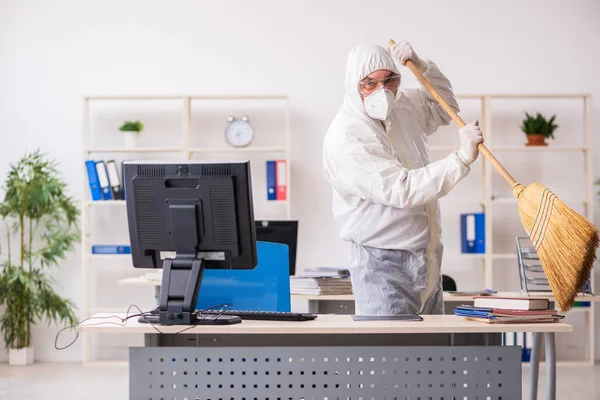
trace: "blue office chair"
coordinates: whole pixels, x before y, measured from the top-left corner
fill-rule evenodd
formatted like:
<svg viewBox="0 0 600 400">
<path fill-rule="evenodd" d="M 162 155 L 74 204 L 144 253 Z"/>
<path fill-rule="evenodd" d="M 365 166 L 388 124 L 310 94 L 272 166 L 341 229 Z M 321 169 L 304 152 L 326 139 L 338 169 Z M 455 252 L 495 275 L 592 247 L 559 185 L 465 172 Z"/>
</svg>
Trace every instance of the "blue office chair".
<svg viewBox="0 0 600 400">
<path fill-rule="evenodd" d="M 229 304 L 233 308 L 239 310 L 278 311 L 291 312 L 289 265 L 289 250 L 287 245 L 277 243 L 257 241 L 257 252 L 258 264 L 254 270 L 223 270 L 209 269 L 205 270 L 200 290 L 196 309 L 201 310 L 223 304 Z"/>
</svg>

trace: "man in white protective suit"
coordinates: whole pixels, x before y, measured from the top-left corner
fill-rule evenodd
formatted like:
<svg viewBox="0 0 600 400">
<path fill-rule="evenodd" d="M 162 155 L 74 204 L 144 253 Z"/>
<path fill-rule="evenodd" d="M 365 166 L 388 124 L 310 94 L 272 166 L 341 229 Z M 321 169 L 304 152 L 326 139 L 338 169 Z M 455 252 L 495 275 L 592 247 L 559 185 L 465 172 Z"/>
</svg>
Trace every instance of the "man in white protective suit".
<svg viewBox="0 0 600 400">
<path fill-rule="evenodd" d="M 353 48 L 348 56 L 345 79 L 345 98 L 324 139 L 323 155 L 325 175 L 333 190 L 333 214 L 342 239 L 351 243 L 348 268 L 351 275 L 357 315 L 384 315 L 414 313 L 427 314 L 443 314 L 443 296 L 441 274 L 442 245 L 438 199 L 446 194 L 470 172 L 470 166 L 478 156 L 477 144 L 484 141 L 477 121 L 459 129 L 461 147 L 439 161 L 430 162 L 427 139 L 438 127 L 450 123 L 450 118 L 424 87 L 400 88 L 401 77 L 398 66 L 411 59 L 456 112 L 459 108 L 450 83 L 433 62 L 418 57 L 408 43 L 402 42 L 387 49 L 380 46 L 364 45 Z"/>
</svg>

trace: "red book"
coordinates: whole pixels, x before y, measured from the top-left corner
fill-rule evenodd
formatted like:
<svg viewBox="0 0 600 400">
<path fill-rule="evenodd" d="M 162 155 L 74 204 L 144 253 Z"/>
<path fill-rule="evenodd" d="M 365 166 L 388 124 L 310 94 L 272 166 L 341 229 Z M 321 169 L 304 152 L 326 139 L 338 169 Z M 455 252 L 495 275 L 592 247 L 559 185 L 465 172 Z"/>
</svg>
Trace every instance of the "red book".
<svg viewBox="0 0 600 400">
<path fill-rule="evenodd" d="M 276 160 L 276 200 L 280 201 L 281 200 L 287 200 L 287 175 L 286 160 Z"/>
<path fill-rule="evenodd" d="M 513 319 L 509 320 L 503 319 L 492 319 L 469 317 L 465 317 L 466 320 L 481 322 L 489 324 L 501 324 L 512 323 L 516 324 L 529 323 L 553 323 L 559 321 L 559 319 L 555 317 L 544 317 L 528 319 Z"/>
<path fill-rule="evenodd" d="M 502 309 L 492 308 L 491 314 L 498 316 L 539 316 L 558 315 L 558 310 L 522 310 L 506 309 Z"/>
</svg>

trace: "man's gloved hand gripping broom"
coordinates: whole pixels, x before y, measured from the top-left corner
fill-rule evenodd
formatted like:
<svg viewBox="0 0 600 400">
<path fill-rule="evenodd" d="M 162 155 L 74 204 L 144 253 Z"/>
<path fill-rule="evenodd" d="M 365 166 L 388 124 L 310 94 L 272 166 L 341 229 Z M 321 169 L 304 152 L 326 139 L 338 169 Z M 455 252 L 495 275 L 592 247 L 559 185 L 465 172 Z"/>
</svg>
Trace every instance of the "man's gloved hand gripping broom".
<svg viewBox="0 0 600 400">
<path fill-rule="evenodd" d="M 481 142 L 477 148 L 486 157 L 512 188 L 513 194 L 517 199 L 521 221 L 535 248 L 554 295 L 561 311 L 566 311 L 571 308 L 578 293 L 589 279 L 596 257 L 596 250 L 600 242 L 598 229 L 589 221 L 565 205 L 556 195 L 539 183 L 524 186 L 515 180 Z M 409 60 L 405 64 L 460 128 L 466 125 L 435 89 L 413 62 Z M 392 46 L 396 43 L 391 39 L 388 44 Z"/>
</svg>

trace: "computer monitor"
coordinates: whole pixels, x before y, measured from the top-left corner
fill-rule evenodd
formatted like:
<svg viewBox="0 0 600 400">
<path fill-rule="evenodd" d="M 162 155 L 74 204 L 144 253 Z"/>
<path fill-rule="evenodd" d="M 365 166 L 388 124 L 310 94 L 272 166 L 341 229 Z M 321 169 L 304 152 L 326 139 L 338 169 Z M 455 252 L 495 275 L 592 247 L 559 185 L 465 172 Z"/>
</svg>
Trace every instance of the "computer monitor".
<svg viewBox="0 0 600 400">
<path fill-rule="evenodd" d="M 128 222 L 133 266 L 137 268 L 163 268 L 163 274 L 157 322 L 163 325 L 233 323 L 234 319 L 223 316 L 216 318 L 199 317 L 195 308 L 204 269 L 254 269 L 257 264 L 256 238 L 249 162 L 216 163 L 186 160 L 179 162 L 150 162 L 124 161 L 124 177 Z"/>
<path fill-rule="evenodd" d="M 287 245 L 289 249 L 289 272 L 290 276 L 295 275 L 298 231 L 298 220 L 255 220 L 257 241 L 281 243 Z"/>
</svg>

